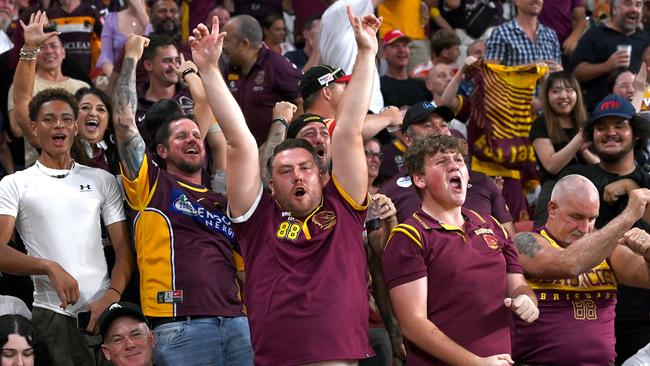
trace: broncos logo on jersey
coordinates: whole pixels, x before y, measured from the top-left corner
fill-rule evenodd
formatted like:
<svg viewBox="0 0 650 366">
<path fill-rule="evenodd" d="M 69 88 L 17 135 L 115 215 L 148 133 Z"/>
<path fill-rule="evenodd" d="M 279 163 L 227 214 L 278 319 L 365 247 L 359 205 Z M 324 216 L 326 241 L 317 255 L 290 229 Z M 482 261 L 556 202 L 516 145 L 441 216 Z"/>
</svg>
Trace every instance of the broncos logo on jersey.
<svg viewBox="0 0 650 366">
<path fill-rule="evenodd" d="M 332 228 L 336 223 L 336 214 L 332 211 L 322 211 L 313 216 L 312 220 L 315 224 L 319 226 L 321 230 L 327 230 Z"/>
</svg>

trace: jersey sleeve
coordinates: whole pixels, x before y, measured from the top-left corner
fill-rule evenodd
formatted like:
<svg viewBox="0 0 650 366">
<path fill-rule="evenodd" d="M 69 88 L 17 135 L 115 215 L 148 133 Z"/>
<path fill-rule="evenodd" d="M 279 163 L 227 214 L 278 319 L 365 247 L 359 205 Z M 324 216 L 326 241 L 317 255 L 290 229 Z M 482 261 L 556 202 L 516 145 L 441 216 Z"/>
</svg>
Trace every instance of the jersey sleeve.
<svg viewBox="0 0 650 366">
<path fill-rule="evenodd" d="M 107 173 L 106 182 L 104 188 L 104 196 L 105 198 L 101 210 L 102 219 L 105 225 L 109 225 L 116 222 L 123 221 L 126 219 L 123 205 L 123 198 L 115 177 Z"/>
<path fill-rule="evenodd" d="M 275 88 L 281 92 L 286 101 L 292 101 L 300 97 L 299 82 L 303 72 L 295 66 L 292 62 L 285 58 L 282 63 L 282 67 L 277 67 L 275 70 Z"/>
<path fill-rule="evenodd" d="M 490 220 L 492 221 L 492 225 L 495 226 L 495 232 L 498 232 L 500 239 L 505 240 L 505 242 L 502 248 L 502 252 L 506 262 L 506 273 L 524 273 L 523 267 L 521 265 L 518 260 L 518 255 L 511 238 L 505 229 L 494 217 L 490 216 Z"/>
<path fill-rule="evenodd" d="M 133 180 L 129 180 L 121 170 L 122 180 L 127 201 L 130 207 L 137 211 L 143 211 L 149 203 L 155 191 L 157 183 L 159 178 L 160 170 L 156 163 L 151 160 L 148 153 L 146 153 L 141 167 L 137 177 Z M 120 165 L 120 169 L 122 170 L 122 165 Z"/>
<path fill-rule="evenodd" d="M 11 216 L 15 218 L 18 214 L 19 204 L 19 195 L 18 188 L 15 181 L 14 176 L 10 175 L 4 177 L 0 182 L 0 215 L 4 215 Z"/>
<path fill-rule="evenodd" d="M 327 191 L 335 191 L 342 198 L 345 203 L 345 207 L 351 208 L 351 212 L 362 226 L 365 222 L 366 214 L 366 210 L 368 209 L 370 201 L 370 196 L 366 195 L 365 201 L 361 205 L 354 201 L 344 189 L 340 184 L 337 178 L 333 174 L 331 181 L 327 185 L 324 194 L 327 194 Z"/>
<path fill-rule="evenodd" d="M 425 260 L 425 251 L 420 233 L 413 226 L 406 224 L 398 224 L 391 232 L 382 258 L 382 262 L 386 283 L 389 289 L 414 281 L 427 276 L 427 270 Z"/>
</svg>

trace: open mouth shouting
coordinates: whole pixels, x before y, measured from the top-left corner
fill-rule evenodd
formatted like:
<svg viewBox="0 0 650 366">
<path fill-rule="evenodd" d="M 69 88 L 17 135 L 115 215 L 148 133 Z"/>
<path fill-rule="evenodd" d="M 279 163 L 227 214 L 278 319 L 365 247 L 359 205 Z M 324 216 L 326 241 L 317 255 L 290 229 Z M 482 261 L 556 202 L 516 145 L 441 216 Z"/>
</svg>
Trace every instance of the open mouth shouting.
<svg viewBox="0 0 650 366">
<path fill-rule="evenodd" d="M 52 139 L 54 143 L 55 146 L 59 147 L 63 146 L 65 141 L 67 137 L 66 134 L 62 133 L 56 133 L 52 135 Z"/>
</svg>

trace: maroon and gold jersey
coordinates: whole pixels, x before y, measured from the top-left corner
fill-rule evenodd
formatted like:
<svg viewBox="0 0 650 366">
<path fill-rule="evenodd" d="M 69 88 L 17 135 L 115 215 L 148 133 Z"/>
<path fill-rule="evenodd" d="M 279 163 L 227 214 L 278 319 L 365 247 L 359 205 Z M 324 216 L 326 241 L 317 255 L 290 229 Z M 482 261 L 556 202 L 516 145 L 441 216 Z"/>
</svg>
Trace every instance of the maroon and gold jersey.
<svg viewBox="0 0 650 366">
<path fill-rule="evenodd" d="M 529 285 L 536 293 L 540 315 L 534 323 L 528 324 L 516 318 L 512 332 L 514 360 L 518 362 L 549 364 L 556 366 L 597 366 L 613 364 L 616 354 L 614 348 L 615 344 L 614 325 L 617 287 L 617 280 L 608 262 L 603 260 L 599 265 L 575 278 L 555 280 L 536 278 L 528 278 Z M 560 248 L 556 240 L 543 228 L 538 232 L 546 238 L 553 247 Z"/>
<path fill-rule="evenodd" d="M 265 191 L 247 214 L 232 219 L 242 250 L 246 267 L 245 303 L 248 311 L 256 366 L 296 365 L 331 360 L 353 360 L 367 358 L 373 353 L 368 340 L 368 320 L 369 316 L 366 257 L 362 238 L 367 202 L 362 206 L 355 203 L 333 177 L 323 190 L 323 199 L 319 206 L 303 220 L 297 219 L 280 207 L 270 193 Z"/>
<path fill-rule="evenodd" d="M 132 181 L 122 176 L 128 203 L 138 213 L 134 220 L 134 233 L 140 279 L 141 304 L 145 315 L 155 317 L 192 316 L 243 316 L 243 307 L 238 297 L 239 290 L 235 277 L 236 271 L 233 251 L 236 247 L 235 235 L 225 211 L 225 199 L 204 187 L 181 181 L 160 168 L 148 156 L 144 161 L 137 178 Z"/>
<path fill-rule="evenodd" d="M 508 294 L 506 273 L 523 273 L 522 268 L 518 262 L 517 254 L 507 234 L 500 224 L 488 216 L 484 217 L 473 211 L 462 208 L 462 214 L 465 220 L 465 228 L 460 228 L 439 222 L 420 209 L 392 231 L 382 258 L 386 282 L 391 289 L 427 276 L 428 285 L 427 308 L 428 319 L 447 336 L 466 349 L 482 357 L 510 352 L 511 348 L 509 322 L 510 310 L 503 304 Z M 405 338 L 408 365 L 446 365 Z"/>
</svg>

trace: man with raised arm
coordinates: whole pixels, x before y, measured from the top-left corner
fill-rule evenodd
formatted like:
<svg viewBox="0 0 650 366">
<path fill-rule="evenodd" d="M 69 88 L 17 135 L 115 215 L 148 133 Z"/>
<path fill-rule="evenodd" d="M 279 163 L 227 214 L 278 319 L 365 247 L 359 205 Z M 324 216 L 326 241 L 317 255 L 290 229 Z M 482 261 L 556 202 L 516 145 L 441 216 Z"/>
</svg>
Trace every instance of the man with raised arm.
<svg viewBox="0 0 650 366">
<path fill-rule="evenodd" d="M 251 365 L 253 357 L 247 319 L 244 315 L 242 303 L 239 299 L 233 250 L 237 245 L 230 221 L 226 215 L 224 196 L 211 192 L 201 184 L 201 169 L 205 156 L 204 140 L 208 127 L 204 117 L 199 124 L 189 116 L 183 114 L 168 116 L 156 132 L 156 154 L 165 161 L 166 168 L 162 169 L 154 163 L 137 128 L 134 117 L 136 108 L 135 67 L 148 42 L 147 38 L 131 34 L 127 37 L 123 67 L 115 88 L 115 130 L 123 175 L 122 179 L 129 205 L 138 212 L 134 220 L 135 242 L 140 279 L 141 305 L 157 338 L 154 362 L 161 365 Z M 194 72 L 191 77 L 198 77 Z"/>
<path fill-rule="evenodd" d="M 594 230 L 600 207 L 599 194 L 595 185 L 584 176 L 572 174 L 563 177 L 555 185 L 548 206 L 549 215 L 545 225 L 534 232 L 517 234 L 514 241 L 529 284 L 535 290 L 542 316 L 533 324 L 525 324 L 515 318 L 513 330 L 513 355 L 517 361 L 525 364 L 574 365 L 612 365 L 616 356 L 614 327 L 615 309 L 617 301 L 617 284 L 650 288 L 650 235 L 640 228 L 632 228 L 637 220 L 646 218 L 647 204 L 650 200 L 650 189 L 638 189 L 631 191 L 625 209 L 600 229 Z"/>
<path fill-rule="evenodd" d="M 71 151 L 78 128 L 76 123 L 77 103 L 72 94 L 62 89 L 49 88 L 37 93 L 29 103 L 29 128 L 40 144 L 41 151 L 37 161 L 32 167 L 5 177 L 0 183 L 0 271 L 9 273 L 31 275 L 34 282 L 33 324 L 43 335 L 53 357 L 53 364 L 63 366 L 96 365 L 90 348 L 94 340 L 90 337 L 99 316 L 111 303 L 119 301 L 132 273 L 133 263 L 121 194 L 115 177 L 105 171 L 76 163 L 72 158 Z M 45 14 L 38 11 L 30 16 L 28 27 L 21 22 L 27 46 L 43 44 L 57 36 L 55 32 L 45 33 L 43 29 L 49 22 Z M 34 83 L 36 55 L 23 49 L 16 71 L 16 87 L 23 90 Z M 105 226 L 116 254 L 115 266 L 109 274 L 103 250 L 101 231 L 102 222 Z M 29 255 L 23 254 L 8 246 L 14 228 L 19 232 Z M 90 312 L 88 324 L 78 323 L 79 313 Z"/>
<path fill-rule="evenodd" d="M 336 117 L 338 122 L 332 138 L 332 180 L 323 185 L 324 169 L 309 143 L 301 139 L 289 139 L 277 146 L 267 166 L 271 172 L 270 191 L 264 191 L 260 175 L 256 142 L 248 128 L 240 109 L 228 90 L 217 66 L 225 35 L 219 32 L 218 18 L 214 17 L 211 34 L 206 26 L 198 25 L 190 39 L 194 61 L 199 68 L 211 105 L 228 141 L 228 180 L 229 214 L 233 219 L 247 267 L 245 299 L 249 314 L 256 365 L 302 364 L 317 363 L 321 365 L 355 365 L 359 359 L 368 358 L 372 352 L 368 340 L 367 267 L 361 234 L 368 202 L 367 183 L 367 169 L 361 131 L 369 103 L 377 43 L 376 36 L 380 21 L 371 14 L 359 19 L 348 9 L 348 15 L 354 29 L 358 47 L 358 54 L 352 78 L 344 93 Z"/>
</svg>

